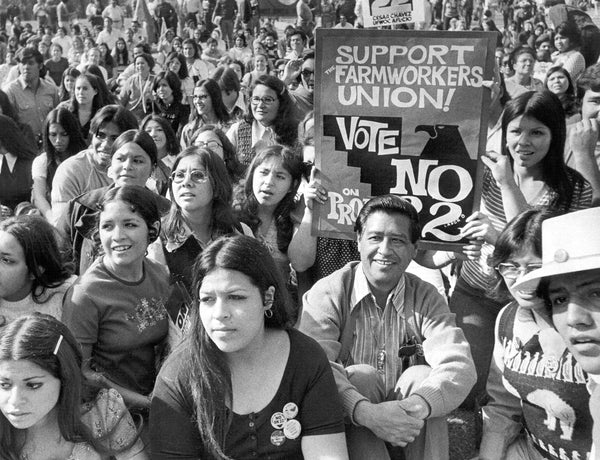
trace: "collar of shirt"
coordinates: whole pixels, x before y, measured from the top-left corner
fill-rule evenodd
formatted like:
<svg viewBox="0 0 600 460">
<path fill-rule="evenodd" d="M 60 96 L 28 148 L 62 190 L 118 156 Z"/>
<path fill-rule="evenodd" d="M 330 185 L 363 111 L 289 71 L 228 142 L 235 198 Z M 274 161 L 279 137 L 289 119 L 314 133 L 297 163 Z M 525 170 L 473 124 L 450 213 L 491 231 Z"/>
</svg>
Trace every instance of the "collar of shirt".
<svg viewBox="0 0 600 460">
<path fill-rule="evenodd" d="M 355 278 L 351 296 L 351 313 L 356 308 L 365 297 L 370 295 L 375 305 L 377 305 L 375 298 L 371 291 L 365 274 L 363 270 L 362 263 L 358 263 L 355 269 Z M 399 313 L 401 317 L 405 317 L 401 310 L 404 304 L 405 278 L 403 274 L 393 291 L 389 294 L 385 305 L 379 307 L 383 309 L 391 302 L 397 313 Z"/>
<path fill-rule="evenodd" d="M 35 88 L 25 81 L 25 79 L 23 75 L 19 75 L 18 80 L 20 84 L 22 89 L 25 90 L 26 88 L 30 88 L 33 91 L 35 91 Z M 40 77 L 38 80 L 38 89 L 40 85 L 42 80 Z"/>
<path fill-rule="evenodd" d="M 8 152 L 4 154 L 0 154 L 0 171 L 5 160 L 6 161 L 9 169 L 12 173 L 14 166 L 17 160 L 16 156 Z"/>
<path fill-rule="evenodd" d="M 260 140 L 266 141 L 269 145 L 274 143 L 274 134 L 271 128 L 263 126 L 260 122 L 254 121 L 252 124 L 252 146 L 254 147 Z"/>
</svg>

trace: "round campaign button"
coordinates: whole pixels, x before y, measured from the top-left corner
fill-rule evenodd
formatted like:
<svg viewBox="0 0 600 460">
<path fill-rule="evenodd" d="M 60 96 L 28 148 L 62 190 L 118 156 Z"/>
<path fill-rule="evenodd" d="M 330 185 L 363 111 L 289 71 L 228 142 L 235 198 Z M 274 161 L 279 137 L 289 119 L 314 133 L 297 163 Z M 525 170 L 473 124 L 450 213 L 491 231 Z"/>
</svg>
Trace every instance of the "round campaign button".
<svg viewBox="0 0 600 460">
<path fill-rule="evenodd" d="M 275 430 L 271 435 L 270 440 L 272 444 L 278 447 L 284 444 L 286 438 L 284 434 L 281 430 Z"/>
<path fill-rule="evenodd" d="M 271 424 L 276 430 L 280 430 L 283 428 L 286 421 L 286 418 L 282 412 L 277 412 L 272 415 L 271 420 Z"/>
<path fill-rule="evenodd" d="M 284 416 L 289 420 L 290 419 L 294 419 L 298 413 L 298 407 L 295 403 L 291 402 L 289 402 L 284 406 L 283 411 Z"/>
<path fill-rule="evenodd" d="M 284 427 L 283 432 L 286 438 L 293 440 L 299 437 L 301 432 L 301 423 L 294 419 L 286 421 Z"/>
</svg>

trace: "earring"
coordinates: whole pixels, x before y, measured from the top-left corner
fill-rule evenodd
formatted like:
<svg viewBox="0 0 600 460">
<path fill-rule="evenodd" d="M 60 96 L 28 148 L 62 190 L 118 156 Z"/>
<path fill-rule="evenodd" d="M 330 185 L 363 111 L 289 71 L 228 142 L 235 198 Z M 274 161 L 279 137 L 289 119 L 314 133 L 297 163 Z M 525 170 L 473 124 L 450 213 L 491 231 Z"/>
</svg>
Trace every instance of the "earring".
<svg viewBox="0 0 600 460">
<path fill-rule="evenodd" d="M 273 317 L 273 312 L 270 308 L 264 311 L 264 313 L 265 317 L 269 319 Z"/>
</svg>

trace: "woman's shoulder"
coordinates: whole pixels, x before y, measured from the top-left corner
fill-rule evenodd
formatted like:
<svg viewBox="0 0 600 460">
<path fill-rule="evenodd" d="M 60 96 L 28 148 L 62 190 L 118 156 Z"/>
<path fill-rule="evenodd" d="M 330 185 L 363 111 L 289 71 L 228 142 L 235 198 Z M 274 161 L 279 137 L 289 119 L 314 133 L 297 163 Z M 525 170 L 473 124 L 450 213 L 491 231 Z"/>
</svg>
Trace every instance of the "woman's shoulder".
<svg viewBox="0 0 600 460">
<path fill-rule="evenodd" d="M 77 276 L 71 275 L 63 281 L 60 285 L 53 287 L 45 289 L 44 294 L 37 300 L 41 303 L 44 303 L 48 301 L 53 297 L 58 296 L 62 297 L 67 290 L 71 287 L 77 279 Z"/>
<path fill-rule="evenodd" d="M 146 264 L 149 276 L 154 277 L 160 279 L 164 276 L 168 276 L 168 272 L 166 267 L 162 264 L 151 259 L 147 258 L 143 261 Z"/>
<path fill-rule="evenodd" d="M 290 341 L 290 359 L 293 359 L 304 366 L 318 365 L 323 362 L 327 362 L 327 358 L 323 349 L 316 340 L 301 332 L 296 329 L 289 329 L 288 333 Z"/>
</svg>

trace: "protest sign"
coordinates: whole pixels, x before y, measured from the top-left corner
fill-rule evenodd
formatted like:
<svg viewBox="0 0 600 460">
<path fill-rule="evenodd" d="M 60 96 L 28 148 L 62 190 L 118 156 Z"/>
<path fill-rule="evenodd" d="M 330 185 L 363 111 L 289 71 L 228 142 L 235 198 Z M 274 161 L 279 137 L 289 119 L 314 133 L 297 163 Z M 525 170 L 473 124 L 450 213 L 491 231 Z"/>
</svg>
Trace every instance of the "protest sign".
<svg viewBox="0 0 600 460">
<path fill-rule="evenodd" d="M 322 183 L 328 190 L 329 198 L 325 204 L 317 207 L 317 217 L 313 222 L 313 234 L 337 238 L 353 238 L 353 224 L 363 204 L 372 196 L 393 193 L 408 198 L 420 213 L 423 246 L 452 249 L 452 245 L 464 243 L 459 234 L 465 220 L 478 206 L 481 189 L 481 163 L 478 158 L 485 148 L 490 90 L 483 87 L 482 80 L 491 80 L 493 75 L 495 35 L 487 32 L 440 32 L 418 31 L 317 29 L 316 50 L 315 126 L 316 163 Z"/>
<path fill-rule="evenodd" d="M 362 8 L 364 27 L 374 27 L 387 26 L 425 21 L 425 0 L 357 0 L 362 2 Z"/>
</svg>

